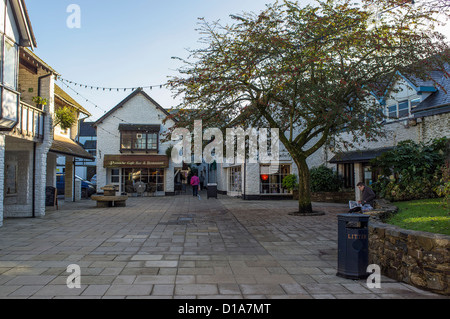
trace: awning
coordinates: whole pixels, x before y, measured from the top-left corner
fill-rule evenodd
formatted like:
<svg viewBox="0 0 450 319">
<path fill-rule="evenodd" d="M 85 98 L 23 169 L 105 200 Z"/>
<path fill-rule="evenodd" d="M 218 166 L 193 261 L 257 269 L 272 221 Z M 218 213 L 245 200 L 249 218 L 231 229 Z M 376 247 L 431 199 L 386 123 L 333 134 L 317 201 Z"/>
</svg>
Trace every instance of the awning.
<svg viewBox="0 0 450 319">
<path fill-rule="evenodd" d="M 167 156 L 159 155 L 104 155 L 104 168 L 169 168 L 169 159 Z"/>
<path fill-rule="evenodd" d="M 328 163 L 334 164 L 338 164 L 361 163 L 366 163 L 380 156 L 384 153 L 392 149 L 392 147 L 385 148 L 366 150 L 361 150 L 349 152 L 340 153 L 333 157 Z"/>
<path fill-rule="evenodd" d="M 50 147 L 50 152 L 66 156 L 72 156 L 78 158 L 92 160 L 96 159 L 90 154 L 79 144 L 69 138 L 63 137 L 58 135 L 54 135 L 54 139 L 51 149 Z"/>
</svg>

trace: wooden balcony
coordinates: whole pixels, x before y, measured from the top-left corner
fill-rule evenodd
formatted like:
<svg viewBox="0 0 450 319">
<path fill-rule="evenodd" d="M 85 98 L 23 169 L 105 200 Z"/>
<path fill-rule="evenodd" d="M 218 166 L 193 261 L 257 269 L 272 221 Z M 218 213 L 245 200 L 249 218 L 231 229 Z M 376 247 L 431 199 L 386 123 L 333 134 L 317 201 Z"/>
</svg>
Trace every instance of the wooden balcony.
<svg viewBox="0 0 450 319">
<path fill-rule="evenodd" d="M 18 123 L 12 131 L 11 136 L 20 138 L 36 142 L 42 142 L 44 137 L 44 128 L 45 112 L 34 106 L 28 104 L 21 101 L 19 104 L 18 117 Z"/>
</svg>

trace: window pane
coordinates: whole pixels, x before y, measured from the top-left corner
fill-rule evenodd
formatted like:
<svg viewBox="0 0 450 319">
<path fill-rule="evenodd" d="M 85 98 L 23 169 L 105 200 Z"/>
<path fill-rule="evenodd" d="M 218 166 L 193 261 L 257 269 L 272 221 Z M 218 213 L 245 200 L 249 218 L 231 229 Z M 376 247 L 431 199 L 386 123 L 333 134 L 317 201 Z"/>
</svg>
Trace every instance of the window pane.
<svg viewBox="0 0 450 319">
<path fill-rule="evenodd" d="M 135 133 L 135 136 L 134 149 L 143 150 L 147 149 L 146 148 L 146 134 L 142 133 Z"/>
<path fill-rule="evenodd" d="M 287 193 L 287 190 L 283 189 L 282 182 L 285 177 L 290 174 L 291 169 L 289 165 L 280 165 L 278 170 L 279 171 L 273 174 L 268 174 L 269 168 L 268 166 L 261 166 L 261 174 L 260 178 L 261 186 L 261 193 L 274 194 Z"/>
<path fill-rule="evenodd" d="M 17 119 L 18 113 L 17 115 L 18 99 L 19 99 L 18 95 L 6 89 L 3 89 L 3 95 L 2 116 L 3 118 L 16 121 Z M 29 114 L 30 118 L 28 123 L 29 123 L 30 127 L 33 122 L 32 121 L 32 113 L 30 112 Z"/>
<path fill-rule="evenodd" d="M 397 118 L 397 106 L 395 105 L 393 106 L 389 106 L 388 109 L 388 117 L 391 118 Z"/>
<path fill-rule="evenodd" d="M 147 135 L 148 140 L 147 141 L 147 149 L 150 150 L 157 150 L 158 139 L 157 134 L 152 133 Z"/>
<path fill-rule="evenodd" d="M 409 115 L 409 101 L 407 100 L 405 101 L 401 101 L 399 104 L 399 118 L 406 117 Z"/>
<path fill-rule="evenodd" d="M 234 192 L 242 192 L 242 187 L 241 172 L 241 168 L 239 167 L 234 167 L 229 169 L 229 191 Z"/>
<path fill-rule="evenodd" d="M 127 132 L 122 132 L 122 137 L 121 148 L 124 149 L 131 150 L 132 146 L 133 138 L 133 133 Z"/>
<path fill-rule="evenodd" d="M 421 103 L 421 99 L 415 99 L 411 101 L 411 108 L 413 108 L 420 104 Z"/>
<path fill-rule="evenodd" d="M 5 41 L 5 51 L 4 74 L 4 84 L 16 90 L 17 89 L 16 85 L 17 81 L 17 50 L 15 45 L 11 44 L 7 41 Z"/>
</svg>

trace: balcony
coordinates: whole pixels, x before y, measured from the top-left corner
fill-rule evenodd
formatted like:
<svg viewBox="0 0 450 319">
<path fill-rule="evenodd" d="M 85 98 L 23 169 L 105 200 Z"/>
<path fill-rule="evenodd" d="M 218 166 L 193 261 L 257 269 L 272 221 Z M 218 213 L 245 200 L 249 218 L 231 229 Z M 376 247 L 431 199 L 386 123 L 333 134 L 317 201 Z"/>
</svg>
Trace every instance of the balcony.
<svg viewBox="0 0 450 319">
<path fill-rule="evenodd" d="M 18 112 L 17 116 L 18 120 L 17 124 L 11 132 L 11 136 L 20 138 L 36 142 L 42 142 L 44 137 L 44 128 L 45 112 L 33 106 L 28 104 L 21 101 L 19 104 Z"/>
</svg>

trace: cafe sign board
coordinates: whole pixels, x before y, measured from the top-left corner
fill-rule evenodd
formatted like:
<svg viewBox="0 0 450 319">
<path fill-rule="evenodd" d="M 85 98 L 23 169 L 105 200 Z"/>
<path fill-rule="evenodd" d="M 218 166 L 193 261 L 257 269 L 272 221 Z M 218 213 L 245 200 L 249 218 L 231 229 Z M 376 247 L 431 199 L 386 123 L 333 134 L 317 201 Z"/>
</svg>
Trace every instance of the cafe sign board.
<svg viewBox="0 0 450 319">
<path fill-rule="evenodd" d="M 141 156 L 135 155 L 106 155 L 104 158 L 104 168 L 169 168 L 169 159 L 167 156 L 157 155 Z"/>
</svg>

